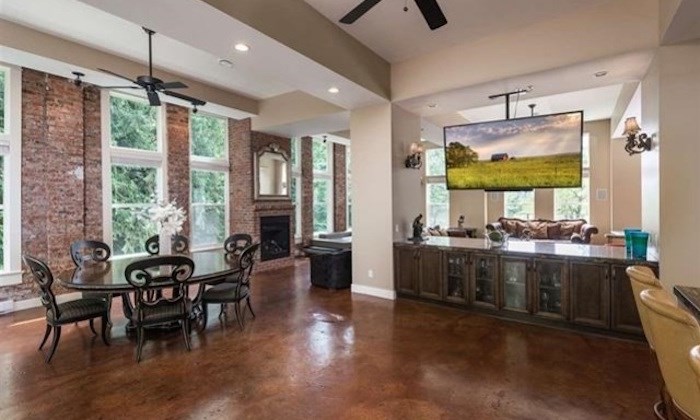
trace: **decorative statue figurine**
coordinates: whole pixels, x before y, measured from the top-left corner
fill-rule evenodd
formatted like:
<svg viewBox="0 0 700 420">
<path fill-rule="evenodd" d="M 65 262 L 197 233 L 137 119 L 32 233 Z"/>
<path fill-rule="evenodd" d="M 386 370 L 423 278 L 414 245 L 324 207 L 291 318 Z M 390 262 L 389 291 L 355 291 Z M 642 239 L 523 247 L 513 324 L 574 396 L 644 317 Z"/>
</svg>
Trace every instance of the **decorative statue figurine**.
<svg viewBox="0 0 700 420">
<path fill-rule="evenodd" d="M 464 223 L 465 221 L 465 217 L 464 215 L 460 215 L 457 222 L 459 228 L 463 228 Z"/>
<path fill-rule="evenodd" d="M 414 220 L 412 224 L 413 235 L 410 239 L 417 242 L 423 240 L 422 234 L 423 232 L 423 224 L 421 220 L 422 220 L 423 215 L 419 214 Z"/>
</svg>

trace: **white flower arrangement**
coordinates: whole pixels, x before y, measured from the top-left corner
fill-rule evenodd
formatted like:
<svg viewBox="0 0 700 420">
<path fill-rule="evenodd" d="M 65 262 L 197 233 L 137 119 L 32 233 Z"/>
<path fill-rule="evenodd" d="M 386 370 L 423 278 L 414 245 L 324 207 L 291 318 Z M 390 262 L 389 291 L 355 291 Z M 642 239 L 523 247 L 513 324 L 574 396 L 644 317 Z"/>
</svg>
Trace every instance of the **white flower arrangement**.
<svg viewBox="0 0 700 420">
<path fill-rule="evenodd" d="M 169 237 L 181 231 L 186 218 L 186 213 L 184 209 L 180 207 L 177 207 L 177 203 L 174 201 L 167 203 L 160 201 L 153 207 L 149 209 L 150 220 L 156 224 L 160 235 L 166 235 Z"/>
</svg>

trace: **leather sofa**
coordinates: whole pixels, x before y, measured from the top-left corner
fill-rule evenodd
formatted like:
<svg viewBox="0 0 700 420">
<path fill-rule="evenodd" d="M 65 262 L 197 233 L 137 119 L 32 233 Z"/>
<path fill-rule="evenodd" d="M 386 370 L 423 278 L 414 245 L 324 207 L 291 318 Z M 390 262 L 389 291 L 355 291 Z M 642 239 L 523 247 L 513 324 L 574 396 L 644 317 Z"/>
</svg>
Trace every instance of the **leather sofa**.
<svg viewBox="0 0 700 420">
<path fill-rule="evenodd" d="M 490 223 L 485 226 L 487 231 L 499 230 L 507 234 L 512 238 L 516 238 L 528 240 L 546 240 L 588 244 L 591 240 L 591 236 L 598 233 L 598 229 L 595 225 L 588 224 L 586 220 L 582 219 L 566 220 L 550 220 L 542 219 L 528 220 L 500 217 L 497 222 Z"/>
</svg>

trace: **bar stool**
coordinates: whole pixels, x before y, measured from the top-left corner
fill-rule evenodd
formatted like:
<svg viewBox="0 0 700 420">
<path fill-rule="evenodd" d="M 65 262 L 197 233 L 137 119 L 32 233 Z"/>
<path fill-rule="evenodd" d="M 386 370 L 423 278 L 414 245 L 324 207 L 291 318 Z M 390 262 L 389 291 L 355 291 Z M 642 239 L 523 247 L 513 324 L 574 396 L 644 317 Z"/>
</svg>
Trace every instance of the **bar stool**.
<svg viewBox="0 0 700 420">
<path fill-rule="evenodd" d="M 644 334 L 653 354 L 654 350 L 654 344 L 647 318 L 646 308 L 641 302 L 640 294 L 643 290 L 650 289 L 663 291 L 663 288 L 659 280 L 651 269 L 645 266 L 631 266 L 626 269 L 627 274 L 630 279 L 635 301 L 642 325 Z M 666 298 L 671 302 L 673 302 L 672 298 L 668 293 L 664 292 Z"/>
<path fill-rule="evenodd" d="M 700 345 L 700 326 L 693 316 L 669 302 L 665 291 L 648 289 L 641 292 L 640 296 L 642 303 L 647 311 L 647 320 L 649 324 L 659 365 L 671 402 L 666 408 L 666 413 L 679 415 L 679 417 L 700 418 L 700 389 L 697 384 L 697 379 L 689 364 L 688 359 L 691 348 Z"/>
</svg>

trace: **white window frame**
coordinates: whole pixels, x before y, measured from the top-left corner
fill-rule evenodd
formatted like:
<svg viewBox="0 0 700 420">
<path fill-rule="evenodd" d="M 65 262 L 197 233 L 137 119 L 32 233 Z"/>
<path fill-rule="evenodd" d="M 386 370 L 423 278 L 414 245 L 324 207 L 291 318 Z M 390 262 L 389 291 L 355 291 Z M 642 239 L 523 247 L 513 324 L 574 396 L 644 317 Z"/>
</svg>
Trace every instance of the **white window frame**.
<svg viewBox="0 0 700 420">
<path fill-rule="evenodd" d="M 151 151 L 112 146 L 111 141 L 111 127 L 110 96 L 116 96 L 136 101 L 147 102 L 143 97 L 129 95 L 119 92 L 103 90 L 101 94 L 101 120 L 102 154 L 103 220 L 103 241 L 113 249 L 112 197 L 112 184 L 111 173 L 112 165 L 126 165 L 157 168 L 158 177 L 157 194 L 159 200 L 168 201 L 167 182 L 167 170 L 168 166 L 167 153 L 167 138 L 165 105 L 158 107 L 156 128 L 157 140 L 157 151 Z M 147 255 L 144 247 L 144 252 L 114 256 L 115 259 Z"/>
<path fill-rule="evenodd" d="M 190 152 L 190 186 L 189 209 L 189 220 L 193 222 L 193 212 L 194 204 L 192 200 L 193 193 L 192 172 L 196 170 L 201 171 L 224 173 L 225 185 L 225 196 L 224 200 L 225 212 L 225 223 L 224 240 L 230 235 L 230 187 L 229 182 L 230 170 L 229 149 L 228 145 L 229 127 L 227 117 L 209 113 L 202 114 L 215 118 L 226 120 L 226 131 L 224 153 L 224 158 L 215 158 L 193 155 L 192 151 L 193 149 L 192 122 L 192 114 L 190 111 L 189 126 Z M 193 245 L 192 250 L 206 250 L 222 248 L 224 243 L 215 243 L 196 246 Z M 194 222 L 190 224 L 190 235 L 193 239 Z M 203 111 L 197 111 L 201 114 Z M 194 244 L 193 240 L 189 241 Z"/>
<path fill-rule="evenodd" d="M 334 196 L 333 155 L 333 142 L 327 142 L 327 162 L 328 162 L 326 171 L 318 171 L 313 168 L 313 161 L 312 164 L 313 174 L 312 189 L 313 191 L 313 182 L 320 180 L 327 181 L 330 185 L 327 203 L 326 203 L 329 210 L 327 213 L 327 224 L 329 227 L 329 232 L 318 232 L 314 231 L 313 234 L 316 235 L 322 233 L 329 233 L 335 231 L 334 220 L 334 215 L 335 211 L 334 202 Z M 323 140 L 319 138 L 313 138 L 313 142 L 323 142 Z M 313 203 L 312 201 L 312 219 L 313 217 Z M 313 158 L 313 149 L 312 151 L 312 160 Z"/>
<path fill-rule="evenodd" d="M 424 167 L 425 181 L 425 219 L 427 227 L 434 227 L 429 225 L 430 215 L 430 205 L 431 207 L 429 190 L 431 184 L 444 184 L 446 188 L 446 175 L 427 175 L 428 167 L 428 163 L 427 152 L 426 150 L 425 162 L 423 166 Z M 448 193 L 448 200 L 446 204 L 447 208 L 447 226 L 440 226 L 441 229 L 446 229 L 450 227 L 450 211 L 449 190 Z"/>
<path fill-rule="evenodd" d="M 302 161 L 301 149 L 301 138 L 295 137 L 290 140 L 292 151 L 296 157 L 296 161 L 291 168 L 292 184 L 294 182 L 297 193 L 296 201 L 294 202 L 295 206 L 295 228 L 294 237 L 296 243 L 300 243 L 302 238 L 302 222 L 303 224 L 302 215 L 302 205 L 303 201 L 301 159 Z"/>
<path fill-rule="evenodd" d="M 22 280 L 21 241 L 21 162 L 22 158 L 21 115 L 21 68 L 0 63 L 0 70 L 5 72 L 4 102 L 5 106 L 5 126 L 4 132 L 0 133 L 0 153 L 4 159 L 4 189 L 3 198 L 4 226 L 3 239 L 4 253 L 3 270 L 0 274 L 0 286 L 5 286 L 21 284 Z"/>
</svg>

